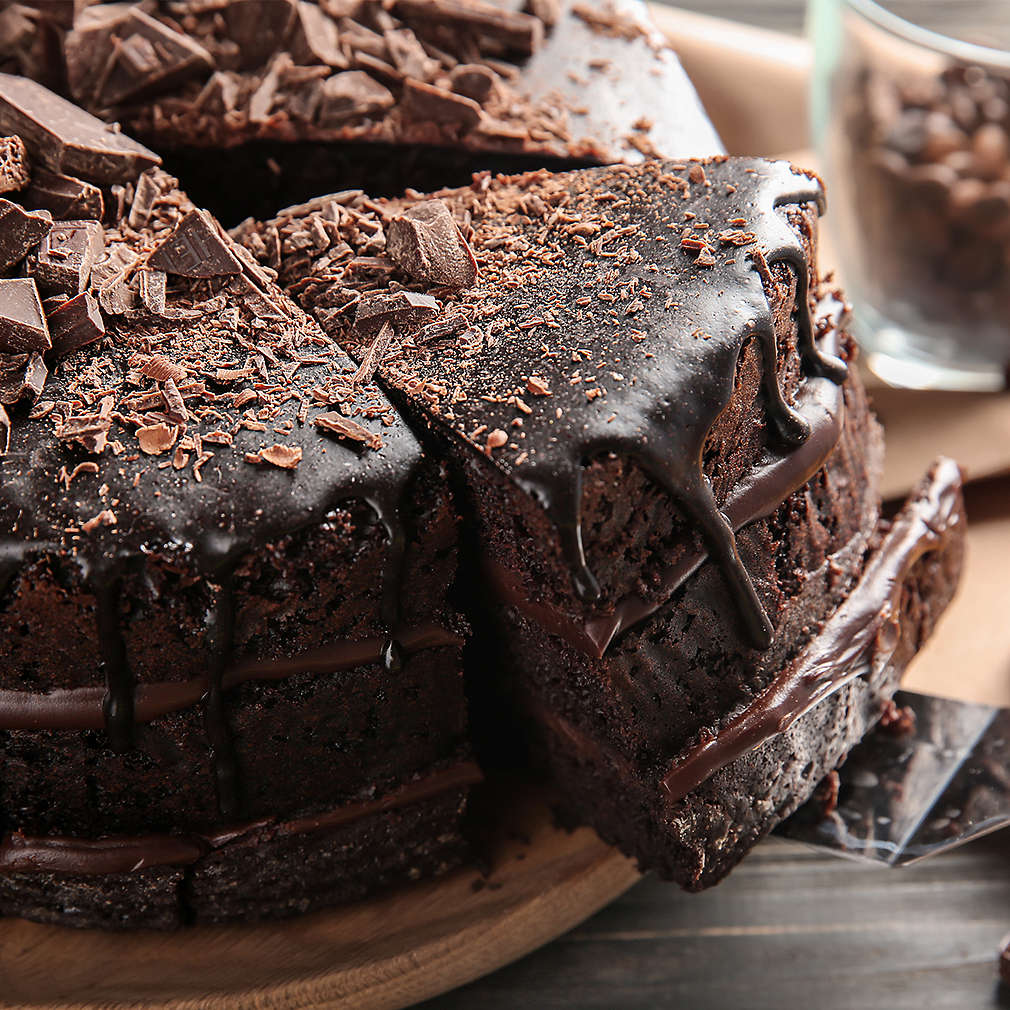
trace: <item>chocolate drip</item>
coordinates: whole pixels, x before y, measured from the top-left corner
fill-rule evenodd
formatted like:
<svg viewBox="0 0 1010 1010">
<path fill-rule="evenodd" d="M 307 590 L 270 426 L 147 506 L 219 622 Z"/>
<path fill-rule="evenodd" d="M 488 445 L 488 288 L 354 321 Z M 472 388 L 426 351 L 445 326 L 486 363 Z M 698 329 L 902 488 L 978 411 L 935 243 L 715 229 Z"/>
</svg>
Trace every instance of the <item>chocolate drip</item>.
<svg viewBox="0 0 1010 1010">
<path fill-rule="evenodd" d="M 807 648 L 775 678 L 771 685 L 743 711 L 727 723 L 715 736 L 693 748 L 665 774 L 661 785 L 672 801 L 680 799 L 719 770 L 772 736 L 784 731 L 806 712 L 847 683 L 889 662 L 899 643 L 899 623 L 902 592 L 912 567 L 926 554 L 942 550 L 960 522 L 961 474 L 952 460 L 940 460 L 922 486 L 897 517 L 879 549 L 871 557 L 859 581 Z"/>
<path fill-rule="evenodd" d="M 415 803 L 423 802 L 450 790 L 465 788 L 482 780 L 482 775 L 475 763 L 464 761 L 404 784 L 377 798 L 350 802 L 326 812 L 285 821 L 263 820 L 234 826 L 226 830 L 207 835 L 192 833 L 173 835 L 119 836 L 96 840 L 61 836 L 30 837 L 16 831 L 0 839 L 0 873 L 68 873 L 92 875 L 137 872 L 155 866 L 190 866 L 207 854 L 247 837 L 261 829 L 267 829 L 272 837 L 290 836 L 334 828 Z"/>
<path fill-rule="evenodd" d="M 96 627 L 106 685 L 102 706 L 105 729 L 112 749 L 120 753 L 130 749 L 133 742 L 134 710 L 134 679 L 129 666 L 119 613 L 120 603 L 121 579 L 117 573 L 107 568 L 99 568 L 89 579 L 96 602 Z"/>
</svg>

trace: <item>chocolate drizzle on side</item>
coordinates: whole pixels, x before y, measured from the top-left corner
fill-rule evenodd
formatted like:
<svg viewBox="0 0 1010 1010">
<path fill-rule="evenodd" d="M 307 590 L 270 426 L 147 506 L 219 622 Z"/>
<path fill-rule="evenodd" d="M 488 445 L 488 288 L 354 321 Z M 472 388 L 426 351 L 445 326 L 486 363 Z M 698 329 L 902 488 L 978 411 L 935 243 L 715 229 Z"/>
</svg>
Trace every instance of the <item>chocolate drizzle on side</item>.
<svg viewBox="0 0 1010 1010">
<path fill-rule="evenodd" d="M 940 550 L 956 532 L 962 517 L 960 470 L 952 460 L 939 461 L 897 517 L 844 603 L 833 613 L 807 648 L 775 678 L 764 692 L 709 739 L 690 750 L 666 773 L 661 785 L 671 800 L 680 799 L 720 769 L 768 738 L 788 729 L 797 719 L 848 682 L 889 661 L 899 643 L 898 634 L 902 590 L 911 569 L 924 555 Z"/>
</svg>

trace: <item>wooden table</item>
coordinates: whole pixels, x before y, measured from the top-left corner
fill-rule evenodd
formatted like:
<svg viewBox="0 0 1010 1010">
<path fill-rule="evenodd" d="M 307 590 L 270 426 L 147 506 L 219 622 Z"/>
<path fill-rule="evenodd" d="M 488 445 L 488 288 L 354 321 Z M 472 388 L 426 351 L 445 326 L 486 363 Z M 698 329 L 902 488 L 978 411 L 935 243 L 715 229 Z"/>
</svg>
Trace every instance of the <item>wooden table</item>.
<svg viewBox="0 0 1010 1010">
<path fill-rule="evenodd" d="M 775 839 L 760 846 L 721 886 L 700 895 L 686 895 L 649 877 L 589 921 L 547 947 L 494 974 L 423 1005 L 424 1010 L 496 1010 L 564 1008 L 588 1010 L 792 1010 L 800 1007 L 826 1010 L 966 1010 L 1010 1006 L 1010 994 L 996 985 L 995 960 L 1000 938 L 1010 930 L 1010 831 L 901 871 L 866 867 Z M 779 31 L 802 31 L 804 0 L 678 0 L 677 6 L 705 14 L 732 18 Z M 1006 0 L 951 4 L 946 0 L 895 0 L 893 6 L 954 19 L 975 13 L 984 16 Z M 969 511 L 986 522 L 1002 509 L 1010 512 L 1010 477 L 988 483 L 969 498 Z M 998 694 L 1008 686 L 1010 672 L 995 670 L 995 683 L 986 688 Z M 935 669 L 923 686 L 941 691 L 941 678 Z"/>
</svg>

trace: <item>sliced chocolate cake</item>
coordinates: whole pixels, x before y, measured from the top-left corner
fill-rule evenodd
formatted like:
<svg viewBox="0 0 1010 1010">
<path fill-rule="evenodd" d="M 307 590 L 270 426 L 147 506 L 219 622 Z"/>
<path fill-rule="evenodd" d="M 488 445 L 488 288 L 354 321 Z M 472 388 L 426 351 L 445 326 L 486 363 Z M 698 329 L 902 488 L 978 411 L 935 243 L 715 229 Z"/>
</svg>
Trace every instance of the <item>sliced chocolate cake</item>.
<svg viewBox="0 0 1010 1010">
<path fill-rule="evenodd" d="M 446 599 L 456 568 L 458 521 L 441 462 L 425 453 L 373 380 L 374 365 L 355 365 L 206 211 L 196 208 L 151 152 L 29 80 L 0 75 L 0 135 L 19 166 L 0 201 L 0 517 L 0 913 L 77 925 L 144 926 L 286 914 L 360 896 L 382 885 L 443 872 L 466 854 L 459 828 L 469 786 L 480 777 L 470 755 L 460 653 L 468 627 Z"/>
<path fill-rule="evenodd" d="M 635 0 L 535 0 L 526 5 L 459 0 L 321 0 L 163 0 L 157 3 L 27 4 L 6 18 L 20 25 L 24 41 L 0 56 L 15 71 L 58 82 L 72 100 L 155 146 L 198 199 L 204 198 L 231 223 L 338 187 L 365 186 L 372 192 L 400 193 L 408 186 L 431 188 L 466 183 L 475 167 L 517 170 L 559 161 L 578 164 L 719 153 L 722 147 L 676 57 Z M 220 182 L 236 171 L 251 184 L 238 193 L 221 192 Z"/>
<path fill-rule="evenodd" d="M 529 742 L 559 785 L 570 812 L 652 868 L 692 889 L 715 883 L 762 836 L 801 802 L 877 719 L 903 670 L 952 594 L 962 557 L 963 517 L 957 468 L 941 463 L 894 521 L 880 520 L 876 490 L 883 446 L 855 371 L 839 298 L 816 284 L 816 223 L 823 200 L 819 180 L 784 163 L 719 159 L 492 178 L 483 173 L 467 188 L 374 203 L 344 192 L 287 210 L 267 224 L 245 223 L 234 232 L 361 365 L 376 369 L 390 394 L 462 477 L 480 559 L 471 598 L 485 590 L 484 656 L 471 662 L 470 681 L 481 738 L 501 722 L 503 696 L 517 715 L 516 736 Z"/>
</svg>

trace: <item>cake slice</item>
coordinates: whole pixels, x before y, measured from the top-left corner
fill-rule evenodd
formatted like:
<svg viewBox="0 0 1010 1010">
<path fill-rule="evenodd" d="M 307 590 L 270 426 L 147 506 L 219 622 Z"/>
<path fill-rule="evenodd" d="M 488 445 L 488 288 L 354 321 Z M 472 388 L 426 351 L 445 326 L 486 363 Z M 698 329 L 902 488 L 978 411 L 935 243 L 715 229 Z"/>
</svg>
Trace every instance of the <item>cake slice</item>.
<svg viewBox="0 0 1010 1010">
<path fill-rule="evenodd" d="M 479 738 L 500 730 L 503 710 L 516 713 L 505 735 L 528 740 L 558 785 L 570 812 L 650 868 L 692 889 L 715 883 L 763 835 L 800 803 L 876 720 L 898 679 L 952 594 L 960 565 L 963 522 L 957 467 L 941 463 L 893 524 L 880 518 L 877 489 L 882 442 L 851 361 L 854 351 L 838 296 L 816 284 L 816 225 L 823 198 L 818 179 L 783 163 L 718 158 L 493 178 L 482 173 L 466 188 L 381 202 L 341 193 L 290 209 L 266 224 L 245 223 L 234 232 L 353 357 L 376 368 L 389 393 L 461 476 L 475 529 L 474 599 L 484 596 L 484 656 L 469 661 Z"/>
<path fill-rule="evenodd" d="M 366 370 L 356 366 L 205 211 L 195 207 L 151 152 L 30 81 L 0 75 L 0 121 L 24 140 L 32 175 L 63 172 L 99 193 L 95 216 L 59 222 L 40 208 L 29 181 L 0 201 L 23 240 L 0 280 L 0 428 L 2 457 L 0 566 L 0 913 L 74 925 L 151 926 L 287 914 L 361 896 L 381 886 L 443 872 L 466 855 L 460 827 L 468 789 L 480 776 L 470 757 L 460 655 L 468 627 L 446 596 L 457 566 L 458 520 L 440 462 L 427 455 Z"/>
<path fill-rule="evenodd" d="M 160 152 L 193 193 L 230 224 L 249 214 L 272 214 L 280 207 L 330 189 L 358 187 L 391 193 L 465 183 L 475 168 L 520 170 L 550 163 L 585 164 L 640 159 L 651 152 L 673 157 L 719 153 L 721 145 L 674 53 L 635 0 L 543 0 L 526 5 L 465 0 L 398 0 L 394 3 L 287 0 L 224 0 L 212 3 L 166 0 L 157 4 L 83 4 L 67 19 L 52 5 L 39 5 L 27 23 L 58 40 L 46 51 L 63 55 L 44 71 L 27 42 L 9 56 L 25 74 L 65 80 L 66 96 L 108 121 L 117 121 Z M 242 189 L 222 188 L 221 179 L 242 177 Z"/>
</svg>

